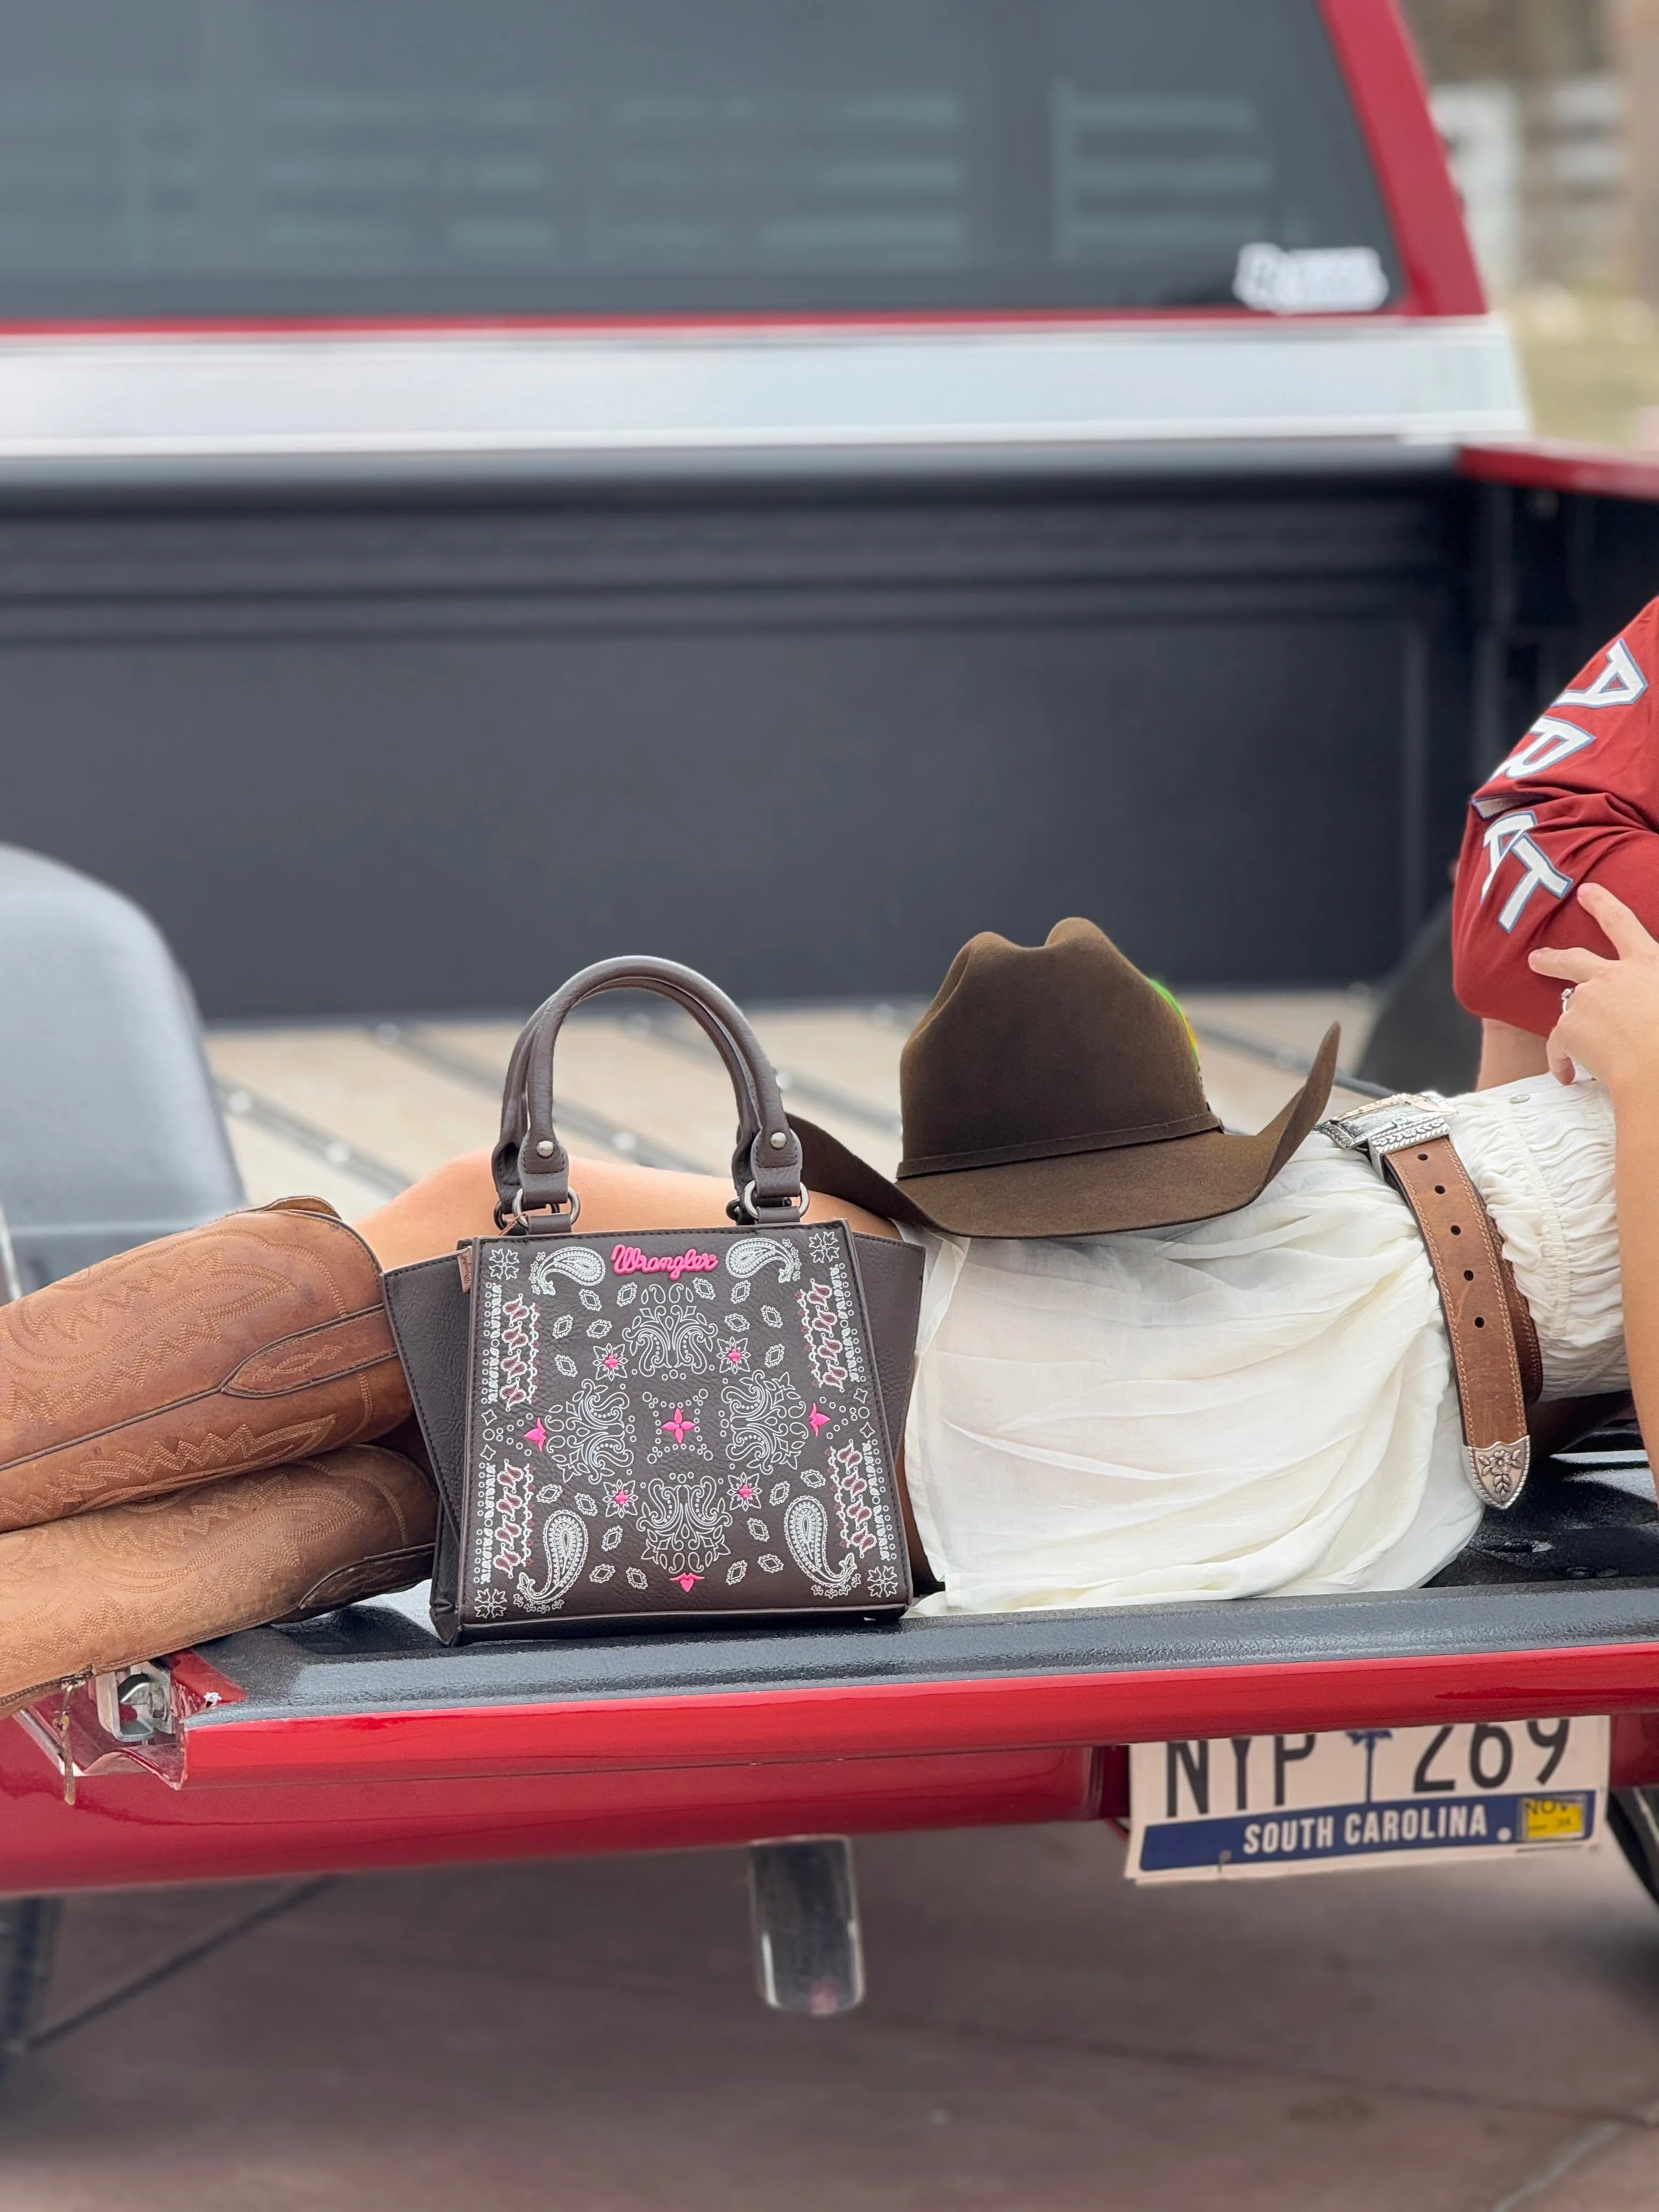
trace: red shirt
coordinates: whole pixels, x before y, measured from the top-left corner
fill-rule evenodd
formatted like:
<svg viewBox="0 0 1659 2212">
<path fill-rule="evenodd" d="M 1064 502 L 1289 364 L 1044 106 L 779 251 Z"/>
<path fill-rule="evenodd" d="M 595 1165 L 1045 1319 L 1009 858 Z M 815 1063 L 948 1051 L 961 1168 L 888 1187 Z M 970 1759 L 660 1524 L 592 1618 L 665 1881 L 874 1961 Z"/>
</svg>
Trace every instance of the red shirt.
<svg viewBox="0 0 1659 2212">
<path fill-rule="evenodd" d="M 1606 955 L 1608 943 L 1572 895 L 1576 886 L 1591 878 L 1619 896 L 1659 936 L 1659 599 L 1656 599 L 1586 666 L 1474 794 L 1459 862 L 1454 900 L 1453 933 L 1455 994 L 1469 1011 L 1545 1036 L 1559 1016 L 1562 986 L 1529 970 L 1526 956 L 1540 945 L 1588 946 Z"/>
</svg>

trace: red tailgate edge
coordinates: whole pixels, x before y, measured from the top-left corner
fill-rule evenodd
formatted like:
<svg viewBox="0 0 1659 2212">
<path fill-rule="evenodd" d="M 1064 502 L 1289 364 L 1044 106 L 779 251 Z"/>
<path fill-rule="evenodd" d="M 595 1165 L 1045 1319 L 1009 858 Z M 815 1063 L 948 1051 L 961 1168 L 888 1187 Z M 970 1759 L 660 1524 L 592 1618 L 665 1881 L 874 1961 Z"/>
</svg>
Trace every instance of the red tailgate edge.
<svg viewBox="0 0 1659 2212">
<path fill-rule="evenodd" d="M 1515 1652 L 1210 1668 L 544 1703 L 433 1711 L 216 1723 L 191 1729 L 189 1788 L 209 1790 L 519 1774 L 605 1773 L 805 1760 L 915 1757 L 1358 1726 L 1642 1711 L 1659 1705 L 1659 1643 Z"/>
<path fill-rule="evenodd" d="M 1592 446 L 1540 440 L 1465 446 L 1459 453 L 1459 471 L 1464 477 L 1522 488 L 1592 495 L 1642 501 L 1659 501 L 1659 459 Z"/>
</svg>

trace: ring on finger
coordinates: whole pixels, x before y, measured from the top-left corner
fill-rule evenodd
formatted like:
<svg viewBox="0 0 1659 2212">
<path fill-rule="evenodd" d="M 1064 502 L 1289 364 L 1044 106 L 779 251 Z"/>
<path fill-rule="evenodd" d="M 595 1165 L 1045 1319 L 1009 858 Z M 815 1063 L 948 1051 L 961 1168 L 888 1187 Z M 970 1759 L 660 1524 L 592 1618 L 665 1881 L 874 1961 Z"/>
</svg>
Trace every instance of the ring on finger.
<svg viewBox="0 0 1659 2212">
<path fill-rule="evenodd" d="M 1561 1011 L 1564 1016 L 1570 1007 L 1577 986 L 1569 984 L 1561 992 Z"/>
</svg>

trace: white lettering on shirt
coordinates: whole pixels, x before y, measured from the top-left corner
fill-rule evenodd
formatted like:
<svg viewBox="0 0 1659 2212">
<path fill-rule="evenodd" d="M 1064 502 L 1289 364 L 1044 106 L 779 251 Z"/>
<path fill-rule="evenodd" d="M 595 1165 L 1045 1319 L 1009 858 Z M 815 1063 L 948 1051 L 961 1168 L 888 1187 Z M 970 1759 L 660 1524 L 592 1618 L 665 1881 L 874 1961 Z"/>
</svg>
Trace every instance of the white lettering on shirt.
<svg viewBox="0 0 1659 2212">
<path fill-rule="evenodd" d="M 1510 812 L 1491 823 L 1483 838 L 1488 856 L 1488 872 L 1480 898 L 1483 905 L 1503 863 L 1515 859 L 1523 870 L 1521 880 L 1510 892 L 1498 915 L 1498 926 L 1506 933 L 1512 932 L 1535 890 L 1542 888 L 1559 899 L 1572 888 L 1572 878 L 1556 869 L 1530 836 L 1536 824 L 1536 815 L 1528 809 Z"/>
</svg>

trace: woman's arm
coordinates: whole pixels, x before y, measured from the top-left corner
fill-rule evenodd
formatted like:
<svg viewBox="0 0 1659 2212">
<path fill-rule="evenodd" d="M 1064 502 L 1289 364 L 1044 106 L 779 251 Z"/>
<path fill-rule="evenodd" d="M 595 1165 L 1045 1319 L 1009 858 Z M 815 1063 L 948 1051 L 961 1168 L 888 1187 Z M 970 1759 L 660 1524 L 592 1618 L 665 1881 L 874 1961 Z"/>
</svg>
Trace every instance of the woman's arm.
<svg viewBox="0 0 1659 2212">
<path fill-rule="evenodd" d="M 1615 893 L 1650 927 L 1659 930 L 1659 600 L 1655 600 L 1583 668 L 1473 795 L 1455 882 L 1453 919 L 1454 977 L 1457 999 L 1489 1024 L 1482 1083 L 1542 1072 L 1516 1041 L 1517 1032 L 1543 1040 L 1554 1023 L 1559 996 L 1549 986 L 1556 970 L 1528 960 L 1533 949 L 1599 948 L 1596 919 L 1571 894 L 1591 881 Z"/>
<path fill-rule="evenodd" d="M 1534 972 L 1572 988 L 1547 1044 L 1550 1068 L 1565 1083 L 1579 1066 L 1601 1081 L 1611 1092 L 1616 1126 L 1615 1180 L 1626 1352 L 1638 1416 L 1644 1437 L 1659 1440 L 1659 945 L 1629 908 L 1599 884 L 1586 884 L 1578 892 L 1579 903 L 1614 947 L 1614 959 L 1580 948 L 1539 949 L 1529 956 Z"/>
<path fill-rule="evenodd" d="M 1487 1018 L 1482 1023 L 1482 1049 L 1476 1088 L 1484 1091 L 1547 1073 L 1547 1062 L 1545 1037 L 1501 1021 Z"/>
</svg>

